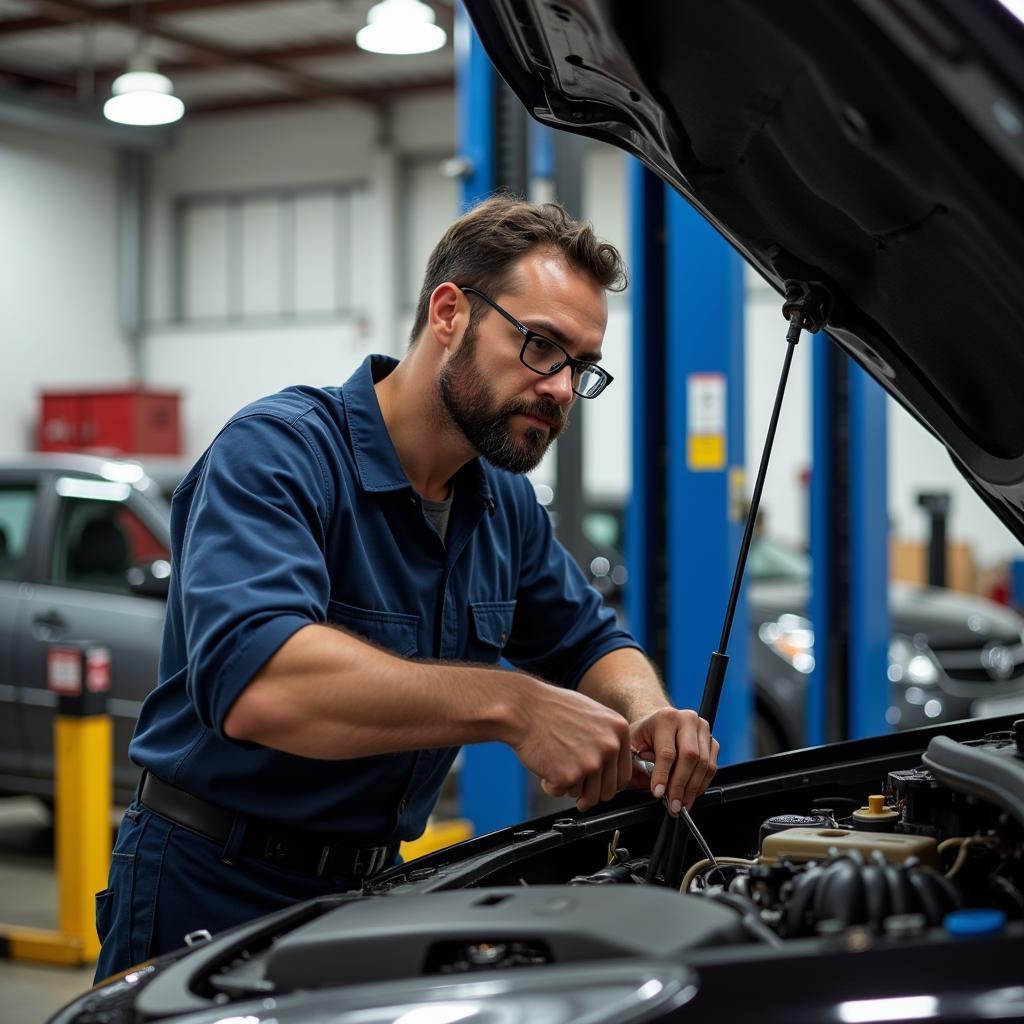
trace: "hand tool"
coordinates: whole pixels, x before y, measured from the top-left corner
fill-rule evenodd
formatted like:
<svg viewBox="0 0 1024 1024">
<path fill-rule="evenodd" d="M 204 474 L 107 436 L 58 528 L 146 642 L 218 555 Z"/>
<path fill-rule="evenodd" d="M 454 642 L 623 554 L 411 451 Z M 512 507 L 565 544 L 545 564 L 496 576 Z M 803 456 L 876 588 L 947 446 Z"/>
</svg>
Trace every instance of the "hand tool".
<svg viewBox="0 0 1024 1024">
<path fill-rule="evenodd" d="M 685 805 L 681 805 L 679 814 L 683 819 L 705 856 L 716 868 L 718 864 L 711 850 L 690 814 Z M 649 777 L 652 775 L 655 765 L 651 762 L 641 759 L 637 751 L 632 751 L 634 763 Z M 663 796 L 662 802 L 668 809 L 668 800 Z"/>
</svg>

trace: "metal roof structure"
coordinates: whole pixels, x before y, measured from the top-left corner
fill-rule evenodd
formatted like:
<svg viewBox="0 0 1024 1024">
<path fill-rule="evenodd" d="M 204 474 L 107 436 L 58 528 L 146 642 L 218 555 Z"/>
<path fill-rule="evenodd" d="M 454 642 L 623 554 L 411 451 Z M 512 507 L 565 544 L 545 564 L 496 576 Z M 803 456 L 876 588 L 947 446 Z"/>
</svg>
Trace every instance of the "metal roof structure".
<svg viewBox="0 0 1024 1024">
<path fill-rule="evenodd" d="M 52 101 L 95 113 L 110 94 L 111 83 L 140 51 L 153 60 L 159 70 L 170 77 L 190 116 L 303 102 L 344 99 L 379 106 L 396 97 L 454 87 L 452 39 L 454 12 L 451 0 L 430 0 L 438 22 L 448 33 L 448 43 L 437 52 L 408 56 L 385 56 L 358 50 L 354 37 L 375 0 L 87 0 L 0 0 L 0 90 L 6 100 Z"/>
</svg>

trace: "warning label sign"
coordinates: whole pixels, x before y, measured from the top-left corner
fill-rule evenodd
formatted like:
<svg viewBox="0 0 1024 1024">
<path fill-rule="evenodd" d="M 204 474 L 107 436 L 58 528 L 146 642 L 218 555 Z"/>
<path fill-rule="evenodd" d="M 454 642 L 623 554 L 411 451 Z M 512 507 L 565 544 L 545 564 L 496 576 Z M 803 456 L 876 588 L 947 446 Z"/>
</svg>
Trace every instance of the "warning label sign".
<svg viewBox="0 0 1024 1024">
<path fill-rule="evenodd" d="M 687 377 L 687 464 L 689 469 L 695 471 L 719 471 L 725 469 L 727 460 L 726 403 L 726 379 L 723 373 L 693 373 Z"/>
</svg>

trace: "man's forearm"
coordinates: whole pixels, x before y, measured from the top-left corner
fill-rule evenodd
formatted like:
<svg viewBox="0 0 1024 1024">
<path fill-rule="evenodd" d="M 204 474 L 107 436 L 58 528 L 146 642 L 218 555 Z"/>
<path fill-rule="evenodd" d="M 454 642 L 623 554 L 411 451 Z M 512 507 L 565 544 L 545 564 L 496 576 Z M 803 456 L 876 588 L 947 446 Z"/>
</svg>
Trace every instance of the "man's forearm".
<svg viewBox="0 0 1024 1024">
<path fill-rule="evenodd" d="M 630 727 L 623 715 L 583 694 L 546 683 L 525 674 L 481 666 L 412 661 L 386 652 L 347 633 L 314 624 L 297 631 L 243 690 L 223 722 L 227 736 L 309 758 L 345 759 L 495 740 L 510 744 L 521 761 L 553 792 L 578 792 L 583 809 L 610 797 L 631 778 Z"/>
<path fill-rule="evenodd" d="M 599 659 L 585 674 L 578 688 L 580 692 L 616 711 L 630 722 L 635 722 L 654 711 L 670 705 L 659 677 L 644 654 L 635 648 L 622 648 L 611 652 Z"/>
<path fill-rule="evenodd" d="M 514 742 L 518 703 L 527 699 L 521 691 L 541 684 L 528 677 L 494 669 L 406 660 L 331 627 L 312 625 L 295 632 L 248 685 L 228 713 L 223 727 L 228 736 L 307 757 L 341 759 L 494 740 Z"/>
</svg>

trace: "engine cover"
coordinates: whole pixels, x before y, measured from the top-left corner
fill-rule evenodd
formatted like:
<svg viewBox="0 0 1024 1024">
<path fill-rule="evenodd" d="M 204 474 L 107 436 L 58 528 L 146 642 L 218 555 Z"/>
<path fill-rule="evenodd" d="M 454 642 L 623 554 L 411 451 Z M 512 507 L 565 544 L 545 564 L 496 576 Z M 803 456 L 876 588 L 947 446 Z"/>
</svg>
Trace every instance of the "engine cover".
<svg viewBox="0 0 1024 1024">
<path fill-rule="evenodd" d="M 560 886 L 485 888 L 417 896 L 389 895 L 346 904 L 291 932 L 275 944 L 268 958 L 265 975 L 279 993 L 304 988 L 415 977 L 451 969 L 454 959 L 472 949 L 469 959 L 474 966 L 487 966 L 489 956 L 496 955 L 492 966 L 503 966 L 494 951 L 498 948 L 528 950 L 541 962 L 567 964 L 636 956 L 672 961 L 689 949 L 746 941 L 738 913 L 703 899 L 681 895 L 661 888 L 627 885 L 571 888 Z"/>
</svg>

